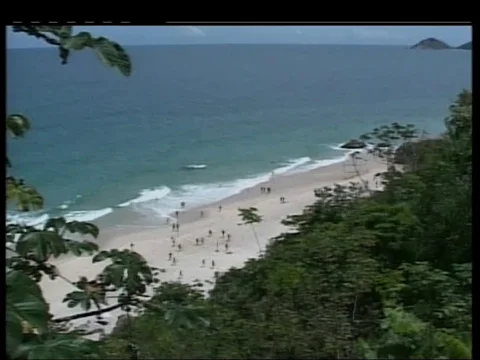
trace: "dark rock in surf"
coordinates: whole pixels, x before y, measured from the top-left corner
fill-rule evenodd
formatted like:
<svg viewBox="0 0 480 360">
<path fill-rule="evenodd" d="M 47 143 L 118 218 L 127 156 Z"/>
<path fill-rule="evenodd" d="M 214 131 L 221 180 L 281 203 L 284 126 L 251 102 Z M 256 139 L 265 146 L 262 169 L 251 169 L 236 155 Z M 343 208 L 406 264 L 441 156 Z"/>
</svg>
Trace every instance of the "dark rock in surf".
<svg viewBox="0 0 480 360">
<path fill-rule="evenodd" d="M 362 149 L 367 147 L 367 144 L 364 142 L 360 140 L 356 139 L 352 139 L 348 141 L 340 146 L 340 148 L 347 149 Z"/>
</svg>

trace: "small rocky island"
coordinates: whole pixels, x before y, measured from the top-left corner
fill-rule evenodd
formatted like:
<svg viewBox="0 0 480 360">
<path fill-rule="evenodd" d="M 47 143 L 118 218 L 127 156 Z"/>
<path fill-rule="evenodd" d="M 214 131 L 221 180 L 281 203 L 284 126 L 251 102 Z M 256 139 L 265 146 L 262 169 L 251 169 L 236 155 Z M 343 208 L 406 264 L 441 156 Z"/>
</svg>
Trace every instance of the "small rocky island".
<svg viewBox="0 0 480 360">
<path fill-rule="evenodd" d="M 423 40 L 412 46 L 411 45 L 411 49 L 434 50 L 458 49 L 463 50 L 471 50 L 472 48 L 472 41 L 470 41 L 457 47 L 453 47 L 442 41 L 438 39 L 434 38 L 428 38 Z"/>
<path fill-rule="evenodd" d="M 457 47 L 457 49 L 468 50 L 472 50 L 472 41 L 470 41 L 466 43 Z"/>
<path fill-rule="evenodd" d="M 421 49 L 434 50 L 438 50 L 451 49 L 452 47 L 444 42 L 438 39 L 434 38 L 428 38 L 419 42 L 411 47 L 413 49 Z"/>
</svg>

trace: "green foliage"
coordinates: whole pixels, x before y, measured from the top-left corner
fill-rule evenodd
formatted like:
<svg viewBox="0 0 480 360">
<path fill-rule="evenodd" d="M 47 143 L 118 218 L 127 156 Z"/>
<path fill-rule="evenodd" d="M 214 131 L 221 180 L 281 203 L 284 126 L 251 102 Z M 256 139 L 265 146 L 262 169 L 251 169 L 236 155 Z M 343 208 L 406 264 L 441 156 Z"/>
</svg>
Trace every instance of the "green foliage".
<svg viewBox="0 0 480 360">
<path fill-rule="evenodd" d="M 14 137 L 23 137 L 30 128 L 30 121 L 26 117 L 21 114 L 9 114 L 6 119 L 6 133 Z"/>
<path fill-rule="evenodd" d="M 93 263 L 109 259 L 111 263 L 105 268 L 101 274 L 102 282 L 105 286 L 113 286 L 118 290 L 123 290 L 122 294 L 119 300 L 125 301 L 130 300 L 137 295 L 143 295 L 146 291 L 148 285 L 152 284 L 154 279 L 152 270 L 146 261 L 142 256 L 135 252 L 125 249 L 121 251 L 115 249 L 108 251 L 102 251 L 92 258 Z"/>
<path fill-rule="evenodd" d="M 125 50 L 119 44 L 104 37 L 95 38 L 89 32 L 83 32 L 73 35 L 73 31 L 72 26 L 35 26 L 13 25 L 13 32 L 21 32 L 40 39 L 50 44 L 58 47 L 62 64 L 67 64 L 71 51 L 83 50 L 89 48 L 93 50 L 105 65 L 116 68 L 125 76 L 130 76 L 132 68 L 129 56 Z"/>
<path fill-rule="evenodd" d="M 7 352 L 11 354 L 15 353 L 22 342 L 23 334 L 31 332 L 42 333 L 48 330 L 48 306 L 37 283 L 24 273 L 17 270 L 7 270 L 6 283 L 6 311 L 7 333 Z"/>
<path fill-rule="evenodd" d="M 262 216 L 258 214 L 258 209 L 254 207 L 249 207 L 251 208 L 239 208 L 239 215 L 244 223 L 245 224 L 251 224 L 260 223 L 262 220 Z"/>
<path fill-rule="evenodd" d="M 260 223 L 262 220 L 262 216 L 258 213 L 258 209 L 254 207 L 251 207 L 247 208 L 239 208 L 239 216 L 242 220 L 244 222 L 238 225 L 250 225 L 256 241 L 259 250 L 259 254 L 261 251 L 261 246 L 257 235 L 255 230 L 254 225 Z"/>
<path fill-rule="evenodd" d="M 373 348 L 367 343 L 363 341 L 358 342 L 364 351 L 374 358 L 406 359 L 417 358 L 468 359 L 472 357 L 471 347 L 468 340 L 458 338 L 454 335 L 432 327 L 429 323 L 422 321 L 414 315 L 401 308 L 390 308 L 385 311 L 386 317 L 382 322 L 381 327 L 383 332 L 380 338 L 376 340 Z"/>
</svg>

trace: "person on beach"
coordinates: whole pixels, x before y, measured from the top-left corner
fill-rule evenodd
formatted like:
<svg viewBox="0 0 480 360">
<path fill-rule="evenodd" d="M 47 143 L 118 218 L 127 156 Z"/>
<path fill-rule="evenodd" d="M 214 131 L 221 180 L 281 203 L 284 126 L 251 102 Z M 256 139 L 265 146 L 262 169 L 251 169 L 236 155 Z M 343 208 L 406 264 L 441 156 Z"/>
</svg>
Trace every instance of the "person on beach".
<svg viewBox="0 0 480 360">
<path fill-rule="evenodd" d="M 212 230 L 209 230 L 208 232 L 208 236 L 211 237 L 213 233 Z"/>
<path fill-rule="evenodd" d="M 172 265 L 176 265 L 177 261 L 176 263 L 176 258 L 174 257 L 173 256 Z"/>
<path fill-rule="evenodd" d="M 169 259 L 167 260 L 171 261 L 172 259 L 172 254 L 173 253 L 169 252 Z"/>
<path fill-rule="evenodd" d="M 175 245 L 176 240 L 175 239 L 172 235 L 171 239 L 172 243 L 172 247 L 176 246 Z"/>
<path fill-rule="evenodd" d="M 179 273 L 179 278 L 182 278 L 183 277 L 183 273 L 181 269 Z"/>
<path fill-rule="evenodd" d="M 213 259 L 212 261 L 211 265 L 212 263 L 212 268 L 215 268 L 215 262 Z"/>
<path fill-rule="evenodd" d="M 205 241 L 203 237 L 201 237 L 200 240 L 201 245 L 204 245 L 204 241 Z"/>
<path fill-rule="evenodd" d="M 180 244 L 178 244 L 178 251 L 181 251 L 182 249 L 182 245 Z"/>
<path fill-rule="evenodd" d="M 131 243 L 130 244 L 131 251 L 135 250 L 134 249 L 134 245 L 135 244 Z"/>
<path fill-rule="evenodd" d="M 227 242 L 230 242 L 231 238 L 231 234 L 227 234 Z"/>
<path fill-rule="evenodd" d="M 225 243 L 225 251 L 228 252 L 229 247 L 228 243 Z"/>
<path fill-rule="evenodd" d="M 222 229 L 221 234 L 222 232 L 222 239 L 225 235 L 225 230 Z"/>
<path fill-rule="evenodd" d="M 270 194 L 271 190 L 271 188 L 269 187 L 267 187 L 267 193 Z"/>
<path fill-rule="evenodd" d="M 200 212 L 200 217 L 203 218 L 204 216 L 204 212 L 202 209 Z"/>
<path fill-rule="evenodd" d="M 206 263 L 205 259 L 202 259 L 202 267 L 205 267 L 205 263 Z"/>
<path fill-rule="evenodd" d="M 179 223 L 176 223 L 176 231 L 179 232 Z"/>
<path fill-rule="evenodd" d="M 172 225 L 172 231 L 175 231 L 176 229 L 176 225 L 174 222 Z"/>
<path fill-rule="evenodd" d="M 197 238 L 195 239 L 196 245 L 197 247 L 199 244 L 199 239 Z"/>
<path fill-rule="evenodd" d="M 181 207 L 182 209 L 185 208 L 185 202 L 181 202 Z"/>
<path fill-rule="evenodd" d="M 218 207 L 220 213 L 222 210 L 222 206 L 220 205 Z"/>
</svg>

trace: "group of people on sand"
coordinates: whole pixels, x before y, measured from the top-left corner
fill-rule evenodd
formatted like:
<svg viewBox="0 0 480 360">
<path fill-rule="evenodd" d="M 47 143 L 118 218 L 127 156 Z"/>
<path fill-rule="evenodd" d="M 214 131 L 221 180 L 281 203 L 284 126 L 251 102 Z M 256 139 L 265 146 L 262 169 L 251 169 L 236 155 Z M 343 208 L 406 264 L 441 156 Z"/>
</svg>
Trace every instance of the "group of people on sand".
<svg viewBox="0 0 480 360">
<path fill-rule="evenodd" d="M 260 187 L 261 193 L 263 193 L 270 194 L 271 192 L 271 188 L 269 187 L 262 187 L 264 186 Z M 280 199 L 280 203 L 285 203 L 285 201 L 286 201 L 284 196 L 281 196 Z"/>
<path fill-rule="evenodd" d="M 269 187 L 263 187 L 263 186 L 260 188 L 261 192 L 261 193 L 265 193 L 270 194 L 271 192 L 271 188 Z"/>
<path fill-rule="evenodd" d="M 221 238 L 226 238 L 224 246 L 227 253 L 228 253 L 230 243 L 232 236 L 223 229 L 222 228 L 221 232 Z M 177 252 L 181 252 L 183 248 L 181 244 L 177 243 L 175 236 L 171 236 L 171 248 L 177 248 Z M 179 232 L 179 226 L 178 219 L 180 214 L 179 211 L 175 211 L 175 216 L 178 220 L 172 224 L 172 231 Z M 168 259 L 171 263 L 171 265 L 176 266 L 178 262 L 176 257 L 174 256 L 173 252 L 169 252 Z M 205 245 L 205 240 L 204 236 L 199 238 L 195 238 L 195 246 Z M 210 229 L 207 234 L 208 237 L 212 237 L 214 232 Z M 202 259 L 202 263 L 201 267 L 206 267 L 206 259 Z M 211 268 L 214 269 L 216 265 L 214 259 L 211 262 Z M 200 216 L 202 219 L 205 215 L 204 210 L 200 210 Z M 182 202 L 180 205 L 183 210 L 185 207 L 185 202 Z M 218 205 L 218 211 L 221 212 L 222 210 L 222 205 Z M 183 277 L 183 273 L 180 269 L 179 279 Z M 217 247 L 215 251 L 218 252 L 218 240 L 217 243 Z M 167 223 L 168 223 L 170 218 L 167 218 Z M 267 189 L 270 191 L 270 188 Z"/>
</svg>

